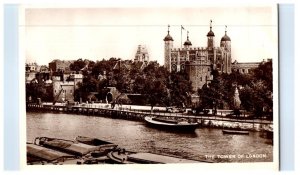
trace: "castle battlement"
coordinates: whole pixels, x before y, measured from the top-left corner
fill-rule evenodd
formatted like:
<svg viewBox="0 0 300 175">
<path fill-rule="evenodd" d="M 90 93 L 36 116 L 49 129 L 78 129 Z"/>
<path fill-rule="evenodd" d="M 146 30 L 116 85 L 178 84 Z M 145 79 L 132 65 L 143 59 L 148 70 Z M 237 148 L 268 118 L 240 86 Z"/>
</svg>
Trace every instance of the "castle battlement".
<svg viewBox="0 0 300 175">
<path fill-rule="evenodd" d="M 198 51 L 196 50 L 205 51 L 207 50 L 207 47 L 190 47 L 188 48 L 171 48 L 171 51 L 174 51 L 172 52 L 177 51 L 191 51 L 195 50 Z M 214 47 L 214 49 L 218 49 L 220 47 Z"/>
<path fill-rule="evenodd" d="M 174 48 L 173 45 L 174 40 L 171 36 L 169 29 L 170 26 L 168 26 L 168 31 L 167 35 L 164 39 L 165 44 L 164 57 L 165 62 L 164 66 L 171 72 L 185 71 L 188 75 L 192 83 L 193 90 L 197 91 L 198 88 L 203 88 L 201 87 L 211 79 L 206 77 L 211 77 L 211 71 L 216 70 L 223 73 L 231 73 L 231 42 L 230 38 L 227 34 L 227 30 L 225 30 L 225 35 L 221 39 L 220 45 L 216 47 L 215 42 L 215 36 L 212 29 L 212 22 L 211 20 L 210 29 L 207 35 L 207 44 L 203 47 L 193 47 L 189 37 L 187 34 L 187 39 L 184 43 L 184 47 Z"/>
</svg>

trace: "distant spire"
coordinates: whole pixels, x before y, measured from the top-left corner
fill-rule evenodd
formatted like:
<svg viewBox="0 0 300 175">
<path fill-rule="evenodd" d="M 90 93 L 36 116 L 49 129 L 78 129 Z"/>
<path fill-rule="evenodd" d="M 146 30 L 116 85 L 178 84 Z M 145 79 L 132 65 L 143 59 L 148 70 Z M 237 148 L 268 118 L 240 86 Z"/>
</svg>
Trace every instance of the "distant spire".
<svg viewBox="0 0 300 175">
<path fill-rule="evenodd" d="M 168 23 L 168 33 L 169 35 L 169 30 L 170 26 Z"/>
<path fill-rule="evenodd" d="M 210 31 L 212 31 L 212 20 L 210 20 Z"/>
<path fill-rule="evenodd" d="M 227 25 L 225 25 L 225 35 L 227 35 Z"/>
<path fill-rule="evenodd" d="M 189 40 L 189 31 L 187 31 L 187 40 Z"/>
</svg>

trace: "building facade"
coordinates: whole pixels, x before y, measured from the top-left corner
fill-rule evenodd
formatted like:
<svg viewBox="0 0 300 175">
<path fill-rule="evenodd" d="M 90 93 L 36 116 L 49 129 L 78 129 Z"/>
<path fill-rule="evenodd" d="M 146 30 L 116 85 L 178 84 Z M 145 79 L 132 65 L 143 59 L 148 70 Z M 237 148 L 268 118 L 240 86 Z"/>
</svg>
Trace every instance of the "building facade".
<svg viewBox="0 0 300 175">
<path fill-rule="evenodd" d="M 207 36 L 207 46 L 203 47 L 193 47 L 187 32 L 187 39 L 184 43 L 184 48 L 174 48 L 173 43 L 174 41 L 170 34 L 169 30 L 170 26 L 168 26 L 168 31 L 167 35 L 164 39 L 164 65 L 167 70 L 171 72 L 176 72 L 183 71 L 187 73 L 192 83 L 193 90 L 197 91 L 198 88 L 202 88 L 204 84 L 212 80 L 211 70 L 216 70 L 222 73 L 231 73 L 231 40 L 227 33 L 227 26 L 225 30 L 225 35 L 221 39 L 219 47 L 215 45 L 215 37 L 214 33 L 212 29 L 212 20 L 210 24 L 210 29 L 206 36 Z"/>
<path fill-rule="evenodd" d="M 75 61 L 57 60 L 53 60 L 53 61 L 49 63 L 49 71 L 55 72 L 64 71 L 70 71 L 70 65 Z"/>
<path fill-rule="evenodd" d="M 149 56 L 146 46 L 142 45 L 138 45 L 138 47 L 137 51 L 135 55 L 134 62 L 149 62 Z"/>
<path fill-rule="evenodd" d="M 37 63 L 26 63 L 25 66 L 25 71 L 28 72 L 34 72 L 38 71 L 38 69 L 37 71 L 38 67 Z"/>
<path fill-rule="evenodd" d="M 61 102 L 67 101 L 72 102 L 74 101 L 74 93 L 77 88 L 79 83 L 82 83 L 83 79 L 83 75 L 79 74 L 73 74 L 69 75 L 70 79 L 69 80 L 71 81 L 65 81 L 65 79 L 63 79 L 63 81 L 61 76 L 54 76 L 52 77 L 53 93 L 54 101 Z"/>
</svg>

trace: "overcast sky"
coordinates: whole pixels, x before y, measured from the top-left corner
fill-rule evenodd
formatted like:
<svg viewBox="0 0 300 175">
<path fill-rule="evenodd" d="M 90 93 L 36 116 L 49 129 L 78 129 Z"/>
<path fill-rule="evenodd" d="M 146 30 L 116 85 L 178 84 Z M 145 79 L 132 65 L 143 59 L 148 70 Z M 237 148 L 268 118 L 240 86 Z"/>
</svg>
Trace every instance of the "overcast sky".
<svg viewBox="0 0 300 175">
<path fill-rule="evenodd" d="M 25 21 L 19 25 L 25 33 L 24 40 L 26 62 L 36 62 L 41 65 L 47 64 L 54 59 L 69 60 L 75 60 L 80 58 L 94 60 L 108 59 L 111 57 L 118 57 L 124 59 L 133 59 L 139 44 L 146 45 L 150 56 L 150 60 L 157 60 L 160 64 L 164 64 L 164 44 L 163 40 L 167 33 L 167 25 L 170 24 L 170 33 L 174 40 L 174 47 L 180 47 L 181 43 L 181 32 L 180 25 L 183 25 L 185 29 L 182 36 L 182 42 L 186 41 L 186 29 L 189 31 L 190 40 L 194 47 L 206 47 L 210 20 L 213 20 L 213 31 L 215 34 L 215 45 L 219 47 L 221 37 L 224 36 L 225 25 L 227 25 L 227 33 L 231 40 L 232 59 L 241 62 L 249 62 L 260 61 L 267 58 L 277 58 L 277 18 L 276 9 L 269 6 L 251 7 L 247 6 L 233 7 L 177 8 L 27 8 L 25 11 Z"/>
</svg>

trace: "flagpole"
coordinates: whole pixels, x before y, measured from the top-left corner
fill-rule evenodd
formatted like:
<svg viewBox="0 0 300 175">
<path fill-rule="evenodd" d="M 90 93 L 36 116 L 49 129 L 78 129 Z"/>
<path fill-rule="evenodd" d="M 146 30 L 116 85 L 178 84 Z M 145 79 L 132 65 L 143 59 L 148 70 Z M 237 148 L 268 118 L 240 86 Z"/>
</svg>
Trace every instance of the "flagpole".
<svg viewBox="0 0 300 175">
<path fill-rule="evenodd" d="M 181 24 L 181 49 L 182 47 L 182 28 L 183 28 Z"/>
</svg>

